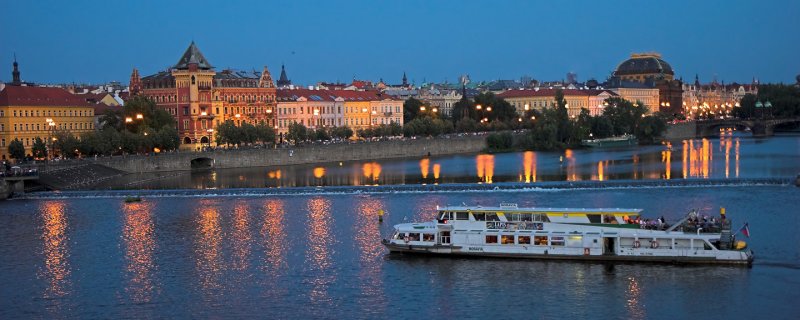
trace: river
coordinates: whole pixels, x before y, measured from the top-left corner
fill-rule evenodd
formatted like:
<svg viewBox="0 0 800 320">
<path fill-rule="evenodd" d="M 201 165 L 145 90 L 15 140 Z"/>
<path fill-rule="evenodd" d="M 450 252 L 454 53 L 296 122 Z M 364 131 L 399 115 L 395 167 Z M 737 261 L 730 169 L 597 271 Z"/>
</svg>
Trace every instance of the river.
<svg viewBox="0 0 800 320">
<path fill-rule="evenodd" d="M 575 151 L 561 162 L 559 154 L 535 154 L 535 164 L 528 166 L 529 153 L 495 154 L 480 167 L 479 155 L 430 159 L 429 178 L 424 177 L 420 159 L 381 163 L 378 184 L 402 181 L 408 186 L 402 190 L 372 192 L 361 187 L 232 189 L 223 195 L 207 189 L 210 185 L 193 185 L 202 191 L 152 190 L 141 203 L 124 203 L 120 193 L 99 191 L 53 192 L 0 203 L 0 318 L 609 318 L 609 319 L 730 318 L 794 319 L 800 312 L 800 189 L 787 182 L 800 172 L 800 136 L 780 136 L 761 140 L 744 136 L 692 141 L 669 149 L 663 146 L 601 151 Z M 690 209 L 717 215 L 720 207 L 726 207 L 735 229 L 749 221 L 751 238 L 744 238 L 757 256 L 752 268 L 390 256 L 380 244 L 381 237 L 390 234 L 393 223 L 432 219 L 436 204 L 495 205 L 501 202 L 517 202 L 520 206 L 635 207 L 644 209 L 645 217 L 665 216 L 669 222 L 677 220 Z M 424 183 L 460 182 L 454 190 L 426 189 L 405 177 L 418 174 L 422 179 L 430 179 L 434 164 L 439 164 L 439 179 Z M 337 163 L 325 169 L 326 186 L 337 174 L 352 182 L 356 175 Z M 585 187 L 572 182 L 578 180 L 616 179 L 627 183 L 610 187 Z M 484 188 L 487 185 L 527 185 L 551 181 L 548 188 Z M 671 151 L 670 164 L 649 158 Z M 378 210 L 385 210 L 385 221 L 377 222 Z M 751 182 L 753 178 L 775 178 L 769 182 Z M 221 188 L 229 185 L 218 179 L 212 187 Z M 249 175 L 244 180 L 268 179 Z M 306 172 L 295 167 L 280 170 Z M 361 167 L 357 177 L 367 176 Z M 664 183 L 655 185 L 645 182 L 656 180 Z"/>
<path fill-rule="evenodd" d="M 800 153 L 799 133 L 780 135 L 767 139 L 750 137 L 750 133 L 726 132 L 718 138 L 686 140 L 665 145 L 593 150 L 588 149 L 559 152 L 528 152 L 431 157 L 286 166 L 226 169 L 198 172 L 178 172 L 132 175 L 105 183 L 95 188 L 184 189 L 271 188 L 317 186 L 410 185 L 465 183 L 469 184 L 488 183 L 531 183 L 553 181 L 665 180 L 690 179 L 720 179 L 786 177 L 798 174 L 797 158 Z"/>
</svg>

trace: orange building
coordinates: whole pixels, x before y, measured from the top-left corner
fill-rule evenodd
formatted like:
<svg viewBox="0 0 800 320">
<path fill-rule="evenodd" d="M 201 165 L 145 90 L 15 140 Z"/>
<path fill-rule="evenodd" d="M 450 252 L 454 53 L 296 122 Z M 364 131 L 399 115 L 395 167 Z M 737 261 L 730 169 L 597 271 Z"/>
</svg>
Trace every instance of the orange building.
<svg viewBox="0 0 800 320">
<path fill-rule="evenodd" d="M 221 123 L 227 120 L 233 120 L 238 126 L 244 122 L 255 124 L 276 125 L 274 114 L 276 89 L 268 70 L 265 66 L 262 72 L 247 72 L 228 70 L 217 72 L 200 51 L 193 41 L 174 67 L 139 79 L 138 70 L 134 69 L 131 76 L 130 89 L 133 95 L 139 94 L 151 98 L 158 106 L 173 115 L 177 122 L 177 129 L 181 138 L 182 148 L 193 149 L 203 145 L 214 143 L 214 129 Z"/>
</svg>

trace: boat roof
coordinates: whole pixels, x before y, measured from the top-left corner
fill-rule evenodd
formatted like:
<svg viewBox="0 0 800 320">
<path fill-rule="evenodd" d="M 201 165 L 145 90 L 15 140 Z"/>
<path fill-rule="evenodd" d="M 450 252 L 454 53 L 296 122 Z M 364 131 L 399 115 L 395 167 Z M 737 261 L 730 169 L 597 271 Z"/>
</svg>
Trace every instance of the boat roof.
<svg viewBox="0 0 800 320">
<path fill-rule="evenodd" d="M 518 207 L 515 205 L 502 205 L 500 206 L 451 206 L 437 207 L 437 210 L 442 211 L 494 211 L 514 213 L 514 212 L 521 213 L 573 213 L 596 214 L 617 214 L 638 215 L 643 209 L 623 208 L 555 208 L 533 207 L 523 208 L 525 207 Z"/>
</svg>

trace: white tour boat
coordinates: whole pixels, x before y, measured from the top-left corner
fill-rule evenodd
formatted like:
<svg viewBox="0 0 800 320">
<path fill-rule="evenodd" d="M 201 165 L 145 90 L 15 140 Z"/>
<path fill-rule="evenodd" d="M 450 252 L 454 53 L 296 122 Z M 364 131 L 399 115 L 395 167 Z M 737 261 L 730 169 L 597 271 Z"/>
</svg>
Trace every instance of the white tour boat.
<svg viewBox="0 0 800 320">
<path fill-rule="evenodd" d="M 701 217 L 693 211 L 675 224 L 668 225 L 661 219 L 646 222 L 640 216 L 641 209 L 628 209 L 520 208 L 515 204 L 502 204 L 498 207 L 474 207 L 462 206 L 438 207 L 437 219 L 429 222 L 397 224 L 392 237 L 381 242 L 392 252 L 501 257 L 609 261 L 642 261 L 676 263 L 729 264 L 751 265 L 754 257 L 744 241 L 737 241 L 731 233 L 730 220 L 726 219 L 723 208 L 720 219 Z"/>
</svg>

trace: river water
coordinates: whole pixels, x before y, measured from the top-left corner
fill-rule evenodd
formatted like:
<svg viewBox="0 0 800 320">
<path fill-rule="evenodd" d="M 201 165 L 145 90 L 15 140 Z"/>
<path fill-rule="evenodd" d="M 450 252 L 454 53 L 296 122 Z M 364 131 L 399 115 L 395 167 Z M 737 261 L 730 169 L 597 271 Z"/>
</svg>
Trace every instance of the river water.
<svg viewBox="0 0 800 320">
<path fill-rule="evenodd" d="M 223 169 L 201 172 L 177 172 L 129 176 L 102 184 L 96 188 L 185 189 L 204 189 L 327 186 L 401 185 L 467 183 L 530 183 L 554 181 L 662 180 L 693 179 L 723 179 L 777 177 L 788 177 L 798 174 L 797 158 L 800 153 L 799 134 L 782 135 L 767 139 L 753 139 L 748 133 L 724 132 L 719 138 L 687 140 L 666 145 L 621 148 L 609 150 L 568 150 L 564 152 L 529 152 L 431 157 L 288 166 Z"/>
<path fill-rule="evenodd" d="M 701 317 L 715 319 L 745 318 L 794 319 L 800 312 L 800 233 L 800 189 L 787 183 L 800 169 L 800 136 L 785 136 L 762 140 L 740 137 L 725 161 L 726 147 L 720 148 L 717 139 L 687 143 L 692 148 L 707 148 L 697 157 L 709 165 L 673 165 L 669 177 L 657 177 L 654 163 L 625 164 L 632 153 L 664 152 L 664 147 L 596 152 L 574 151 L 575 179 L 590 179 L 598 156 L 610 162 L 603 176 L 638 174 L 628 179 L 684 180 L 689 182 L 654 185 L 635 181 L 606 188 L 584 187 L 570 182 L 553 182 L 549 188 L 486 189 L 487 182 L 525 185 L 526 169 L 523 165 L 522 182 L 499 177 L 519 177 L 513 160 L 526 154 L 495 155 L 492 178 L 485 180 L 487 169 L 484 165 L 482 185 L 470 181 L 447 191 L 410 186 L 399 191 L 373 192 L 354 187 L 281 189 L 280 193 L 229 190 L 224 196 L 214 192 L 151 191 L 140 203 L 125 203 L 118 193 L 85 191 L 41 194 L 0 203 L 0 319 L 37 318 L 227 318 L 231 317 L 288 318 L 591 318 L 628 319 Z M 432 219 L 436 205 L 456 204 L 495 205 L 501 202 L 517 202 L 520 206 L 633 207 L 644 209 L 644 215 L 675 221 L 691 208 L 713 215 L 725 206 L 735 228 L 749 221 L 751 238 L 744 238 L 757 256 L 752 268 L 717 266 L 681 266 L 650 264 L 606 264 L 498 259 L 472 259 L 389 255 L 379 241 L 390 233 L 394 223 Z M 541 181 L 552 172 L 566 171 L 558 159 L 542 160 L 531 168 L 531 180 Z M 479 172 L 475 164 L 460 169 L 442 159 L 440 172 Z M 388 165 L 382 165 L 380 177 L 392 176 Z M 377 221 L 378 210 L 386 211 L 383 223 Z M 777 178 L 765 183 L 750 178 Z M 419 161 L 405 160 L 407 168 Z"/>
</svg>

